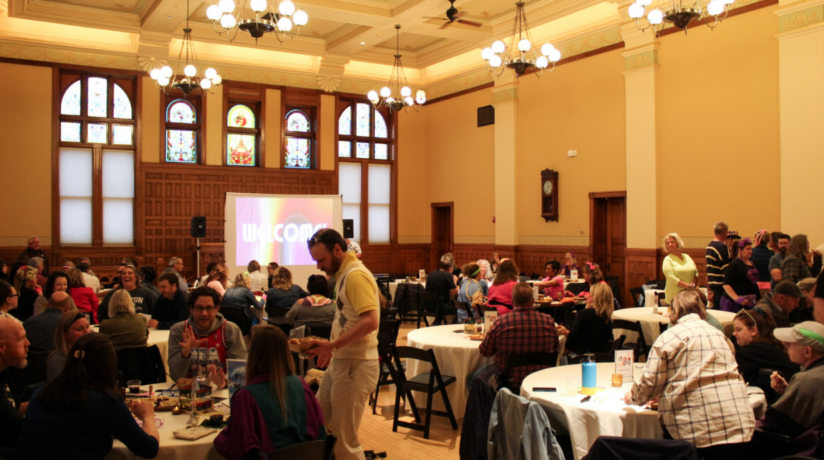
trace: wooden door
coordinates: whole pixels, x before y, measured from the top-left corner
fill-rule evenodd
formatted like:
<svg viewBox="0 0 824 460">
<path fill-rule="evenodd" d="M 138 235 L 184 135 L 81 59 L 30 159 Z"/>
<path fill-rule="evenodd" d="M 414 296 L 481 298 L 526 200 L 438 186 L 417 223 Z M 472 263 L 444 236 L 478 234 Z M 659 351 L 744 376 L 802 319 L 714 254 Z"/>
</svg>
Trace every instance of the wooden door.
<svg viewBox="0 0 824 460">
<path fill-rule="evenodd" d="M 431 265 L 430 270 L 437 270 L 440 258 L 445 253 L 452 252 L 453 246 L 453 203 L 432 203 L 432 234 Z"/>
<path fill-rule="evenodd" d="M 628 298 L 625 286 L 626 215 L 626 200 L 624 192 L 613 192 L 602 194 L 590 194 L 591 202 L 591 234 L 593 262 L 600 266 L 604 276 L 618 277 L 619 291 L 617 295 L 622 305 L 627 305 Z"/>
</svg>

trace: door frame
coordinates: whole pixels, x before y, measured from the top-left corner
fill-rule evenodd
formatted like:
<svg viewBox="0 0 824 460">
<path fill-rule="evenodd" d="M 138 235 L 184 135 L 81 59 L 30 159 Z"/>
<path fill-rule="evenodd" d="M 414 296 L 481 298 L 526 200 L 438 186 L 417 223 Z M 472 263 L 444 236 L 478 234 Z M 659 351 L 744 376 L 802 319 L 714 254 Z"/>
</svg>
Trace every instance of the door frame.
<svg viewBox="0 0 824 460">
<path fill-rule="evenodd" d="M 589 254 L 594 256 L 594 232 L 595 226 L 594 222 L 595 218 L 595 199 L 621 198 L 625 198 L 625 235 L 626 233 L 626 191 L 614 191 L 610 192 L 589 192 L 589 229 L 590 233 L 589 242 Z M 627 270 L 626 255 L 624 258 L 624 279 L 627 275 Z M 620 301 L 623 306 L 625 301 L 623 293 L 620 293 Z M 624 280 L 625 288 L 628 293 L 627 280 Z"/>
<path fill-rule="evenodd" d="M 432 269 L 437 269 L 438 265 L 438 259 L 443 254 L 437 254 L 436 241 L 436 216 L 439 208 L 449 208 L 450 212 L 449 232 L 451 236 L 450 240 L 451 244 L 447 252 L 452 252 L 454 248 L 454 202 L 440 202 L 438 203 L 431 203 L 431 237 L 432 237 L 430 245 L 430 261 Z"/>
</svg>

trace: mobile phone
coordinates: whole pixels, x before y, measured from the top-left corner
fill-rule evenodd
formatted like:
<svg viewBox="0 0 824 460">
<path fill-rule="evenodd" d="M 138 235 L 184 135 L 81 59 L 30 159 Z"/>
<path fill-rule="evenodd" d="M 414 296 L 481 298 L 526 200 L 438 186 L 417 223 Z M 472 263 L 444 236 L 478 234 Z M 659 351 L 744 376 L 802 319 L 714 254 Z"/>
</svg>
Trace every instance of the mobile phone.
<svg viewBox="0 0 824 460">
<path fill-rule="evenodd" d="M 534 387 L 533 386 L 532 391 L 539 392 L 555 392 L 557 391 L 556 388 L 552 387 Z"/>
<path fill-rule="evenodd" d="M 579 402 L 583 403 L 587 402 L 591 400 L 591 396 L 587 396 L 585 397 Z"/>
</svg>

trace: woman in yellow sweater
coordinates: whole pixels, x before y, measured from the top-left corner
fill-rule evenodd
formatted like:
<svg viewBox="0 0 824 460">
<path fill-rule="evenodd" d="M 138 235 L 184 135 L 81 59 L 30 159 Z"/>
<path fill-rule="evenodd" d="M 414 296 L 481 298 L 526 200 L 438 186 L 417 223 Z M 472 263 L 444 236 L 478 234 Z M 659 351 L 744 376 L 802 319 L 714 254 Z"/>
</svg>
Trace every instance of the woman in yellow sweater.
<svg viewBox="0 0 824 460">
<path fill-rule="evenodd" d="M 682 251 L 684 244 L 680 237 L 677 233 L 670 233 L 665 237 L 663 242 L 665 248 L 669 254 L 664 258 L 662 270 L 666 280 L 665 294 L 667 304 L 671 304 L 672 300 L 678 292 L 688 288 L 691 289 L 696 287 L 699 275 L 695 264 L 691 257 Z"/>
</svg>

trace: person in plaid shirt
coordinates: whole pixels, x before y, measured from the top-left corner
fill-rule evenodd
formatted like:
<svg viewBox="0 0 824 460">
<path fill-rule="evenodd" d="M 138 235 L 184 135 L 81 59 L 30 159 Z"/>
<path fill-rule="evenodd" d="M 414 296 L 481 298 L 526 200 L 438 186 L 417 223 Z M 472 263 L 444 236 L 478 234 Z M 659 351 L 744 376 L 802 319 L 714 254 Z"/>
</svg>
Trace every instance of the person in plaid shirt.
<svg viewBox="0 0 824 460">
<path fill-rule="evenodd" d="M 514 286 L 512 295 L 514 307 L 513 311 L 505 315 L 499 316 L 487 333 L 479 348 L 482 356 L 487 357 L 495 356 L 495 364 L 503 371 L 506 367 L 506 357 L 510 354 L 518 354 L 534 352 L 543 352 L 550 353 L 559 351 L 558 333 L 554 321 L 551 316 L 537 311 L 533 306 L 533 289 L 526 283 L 519 283 Z M 526 376 L 546 367 L 538 365 L 516 367 L 511 374 L 515 386 L 519 386 Z"/>
<path fill-rule="evenodd" d="M 738 371 L 732 344 L 723 333 L 706 322 L 706 309 L 697 290 L 684 290 L 674 297 L 670 319 L 673 325 L 657 338 L 653 345 L 643 374 L 636 378 L 631 390 L 625 397 L 626 404 L 642 405 L 660 396 L 659 416 L 665 429 L 665 435 L 694 443 L 704 459 L 723 458 L 737 458 L 735 454 L 741 443 L 749 442 L 752 438 L 755 426 L 754 414 L 748 398 L 745 383 Z"/>
</svg>

